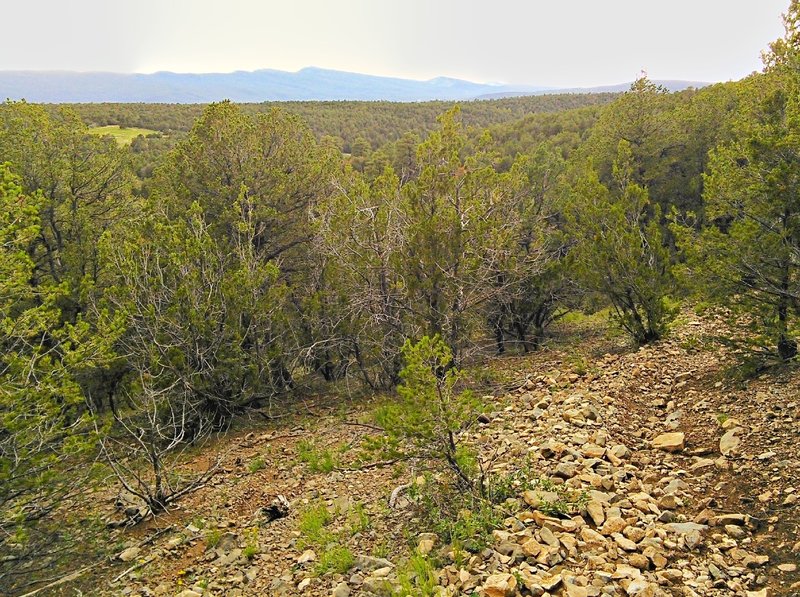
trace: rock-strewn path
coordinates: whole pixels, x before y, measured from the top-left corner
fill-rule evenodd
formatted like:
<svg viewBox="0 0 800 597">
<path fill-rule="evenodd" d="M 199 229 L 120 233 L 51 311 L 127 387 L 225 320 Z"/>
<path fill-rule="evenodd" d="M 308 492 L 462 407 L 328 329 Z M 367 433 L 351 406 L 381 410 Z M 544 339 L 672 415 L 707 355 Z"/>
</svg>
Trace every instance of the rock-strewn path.
<svg viewBox="0 0 800 597">
<path fill-rule="evenodd" d="M 702 326 L 689 324 L 672 339 L 630 354 L 602 356 L 589 365 L 590 373 L 576 379 L 565 375 L 539 374 L 513 396 L 510 405 L 491 422 L 493 442 L 505 442 L 509 453 L 533 455 L 536 469 L 577 490 L 587 490 L 590 500 L 584 511 L 566 520 L 547 517 L 532 508 L 507 521 L 506 528 L 495 533 L 497 544 L 491 553 L 482 554 L 470 563 L 477 577 L 452 583 L 461 592 L 474 586 L 490 597 L 518 594 L 582 596 L 629 595 L 800 595 L 795 563 L 800 557 L 796 492 L 798 424 L 797 382 L 780 375 L 754 381 L 741 388 L 719 379 L 724 356 L 684 349 Z M 448 567 L 447 578 L 458 579 L 461 571 Z"/>
<path fill-rule="evenodd" d="M 497 468 L 512 469 L 528 458 L 538 473 L 588 496 L 588 503 L 569 517 L 551 517 L 537 509 L 543 498 L 535 490 L 519 496 L 519 511 L 495 531 L 493 547 L 439 570 L 442 595 L 603 597 L 633 595 L 734 596 L 800 595 L 797 563 L 800 558 L 800 456 L 800 384 L 792 369 L 770 374 L 741 385 L 720 374 L 730 364 L 725 353 L 695 348 L 718 324 L 689 320 L 671 339 L 635 352 L 591 353 L 595 345 L 584 346 L 587 357 L 576 368 L 574 354 L 553 349 L 525 358 L 504 359 L 495 364 L 529 380 L 510 394 L 495 397 L 496 409 L 475 432 L 475 440 L 487 453 L 498 454 Z M 177 531 L 134 554 L 128 561 L 153 560 L 147 566 L 128 575 L 108 592 L 147 595 L 293 595 L 328 596 L 367 595 L 394 580 L 396 562 L 408 552 L 402 528 L 415 513 L 404 499 L 396 509 L 387 506 L 391 491 L 415 476 L 413 467 L 387 467 L 314 473 L 297 460 L 297 442 L 312 435 L 319 446 L 355 445 L 371 429 L 351 424 L 359 414 L 353 412 L 344 419 L 331 415 L 310 417 L 300 426 L 242 435 L 213 484 L 193 494 L 171 518 L 156 524 L 174 524 Z M 344 574 L 313 575 L 316 554 L 298 542 L 297 511 L 320 501 L 341 514 L 333 529 L 345 525 L 348 510 L 362 507 L 371 524 L 348 537 L 347 544 L 357 557 L 355 567 Z M 258 527 L 258 510 L 278 494 L 288 497 L 293 515 Z M 447 549 L 425 534 L 419 545 L 447 559 Z M 250 473 L 247 466 L 262 457 L 265 468 Z M 247 559 L 247 546 L 255 542 L 261 550 Z"/>
</svg>

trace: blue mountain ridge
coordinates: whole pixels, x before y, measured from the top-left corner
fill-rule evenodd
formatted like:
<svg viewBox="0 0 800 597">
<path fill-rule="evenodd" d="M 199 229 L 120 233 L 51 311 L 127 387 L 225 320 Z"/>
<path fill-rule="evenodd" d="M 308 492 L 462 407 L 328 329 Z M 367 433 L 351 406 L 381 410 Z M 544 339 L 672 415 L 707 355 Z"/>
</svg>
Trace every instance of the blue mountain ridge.
<svg viewBox="0 0 800 597">
<path fill-rule="evenodd" d="M 237 102 L 324 100 L 351 100 L 412 102 L 416 101 L 489 99 L 503 97 L 561 92 L 577 93 L 626 89 L 628 85 L 565 90 L 542 87 L 477 83 L 448 77 L 439 77 L 425 81 L 371 75 L 309 67 L 293 72 L 269 69 L 202 74 L 163 72 L 148 74 L 129 74 L 106 72 L 37 71 L 0 71 L 0 98 L 45 103 L 141 102 L 146 103 L 205 103 L 227 99 Z M 705 83 L 670 81 L 668 87 L 673 90 L 703 86 Z"/>
</svg>

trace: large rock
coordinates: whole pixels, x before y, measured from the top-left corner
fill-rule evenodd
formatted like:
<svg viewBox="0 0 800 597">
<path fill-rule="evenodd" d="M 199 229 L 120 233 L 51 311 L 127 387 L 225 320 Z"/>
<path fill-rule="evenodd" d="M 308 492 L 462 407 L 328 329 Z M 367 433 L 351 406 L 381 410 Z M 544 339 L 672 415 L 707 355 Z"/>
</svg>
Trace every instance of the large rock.
<svg viewBox="0 0 800 597">
<path fill-rule="evenodd" d="M 657 595 L 656 591 L 657 587 L 643 578 L 636 578 L 625 588 L 626 592 L 628 596 L 647 597 L 654 597 Z"/>
<path fill-rule="evenodd" d="M 604 524 L 599 530 L 602 535 L 609 536 L 613 534 L 622 532 L 628 525 L 626 520 L 618 516 L 614 516 L 606 520 Z"/>
<path fill-rule="evenodd" d="M 735 428 L 726 432 L 722 437 L 719 444 L 720 451 L 724 456 L 728 456 L 738 450 L 741 440 L 737 434 L 741 432 L 741 428 Z"/>
<path fill-rule="evenodd" d="M 672 432 L 659 435 L 653 440 L 652 445 L 653 448 L 663 450 L 669 452 L 679 452 L 683 450 L 685 446 L 685 434 L 681 432 Z"/>
<path fill-rule="evenodd" d="M 565 584 L 565 597 L 589 597 L 589 590 L 587 587 L 583 587 L 571 584 Z"/>
<path fill-rule="evenodd" d="M 370 571 L 388 567 L 394 568 L 394 564 L 385 558 L 380 558 L 367 555 L 356 555 L 354 568 L 364 571 Z"/>
<path fill-rule="evenodd" d="M 600 501 L 592 500 L 588 502 L 586 508 L 587 512 L 596 526 L 599 527 L 604 523 L 605 519 L 605 515 L 603 507 Z"/>
<path fill-rule="evenodd" d="M 118 559 L 124 562 L 128 562 L 134 560 L 139 554 L 141 550 L 139 547 L 131 547 L 126 549 L 118 555 Z"/>
<path fill-rule="evenodd" d="M 317 556 L 313 550 L 305 550 L 297 560 L 297 563 L 302 565 L 316 560 Z"/>
<path fill-rule="evenodd" d="M 485 581 L 483 590 L 486 597 L 512 597 L 516 592 L 517 582 L 515 577 L 511 574 L 505 573 L 490 575 Z"/>
</svg>

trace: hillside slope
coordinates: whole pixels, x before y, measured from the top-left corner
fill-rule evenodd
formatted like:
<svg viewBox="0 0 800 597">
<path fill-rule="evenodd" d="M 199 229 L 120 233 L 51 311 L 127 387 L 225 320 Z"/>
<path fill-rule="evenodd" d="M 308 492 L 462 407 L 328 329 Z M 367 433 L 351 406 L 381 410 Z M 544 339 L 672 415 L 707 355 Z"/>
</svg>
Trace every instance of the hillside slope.
<svg viewBox="0 0 800 597">
<path fill-rule="evenodd" d="M 228 438 L 221 470 L 210 484 L 184 499 L 180 508 L 129 533 L 119 531 L 125 558 L 91 580 L 105 594 L 158 595 L 283 595 L 334 596 L 385 594 L 415 544 L 439 565 L 436 575 L 443 595 L 513 596 L 550 594 L 570 597 L 616 595 L 753 596 L 800 595 L 798 479 L 800 464 L 797 454 L 800 380 L 789 370 L 766 374 L 748 382 L 738 382 L 723 373 L 733 364 L 730 354 L 704 342 L 721 331 L 721 322 L 689 316 L 669 340 L 635 351 L 598 335 L 596 323 L 563 329 L 569 340 L 527 357 L 510 357 L 493 361 L 484 369 L 505 382 L 492 398 L 492 411 L 472 437 L 496 470 L 512 471 L 527 455 L 536 472 L 557 486 L 586 494 L 581 505 L 556 516 L 546 507 L 549 490 L 530 491 L 507 503 L 508 510 L 488 549 L 460 556 L 425 531 L 407 485 L 425 468 L 423 463 L 357 462 L 358 447 L 377 431 L 370 421 L 371 404 L 319 398 L 304 405 L 293 416 Z M 308 543 L 308 511 L 318 503 L 328 508 L 327 530 L 356 557 L 345 573 L 316 574 L 326 553 Z M 291 503 L 290 516 L 267 523 L 262 512 L 280 494 Z M 331 454 L 331 471 L 326 468 L 308 454 Z M 211 452 L 196 457 L 206 462 Z"/>
</svg>

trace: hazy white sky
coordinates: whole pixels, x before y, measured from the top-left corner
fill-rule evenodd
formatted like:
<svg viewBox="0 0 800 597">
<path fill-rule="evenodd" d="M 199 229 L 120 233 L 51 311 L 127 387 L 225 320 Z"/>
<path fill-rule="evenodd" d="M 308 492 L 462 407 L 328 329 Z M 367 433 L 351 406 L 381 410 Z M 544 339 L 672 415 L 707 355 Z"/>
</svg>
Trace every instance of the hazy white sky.
<svg viewBox="0 0 800 597">
<path fill-rule="evenodd" d="M 783 32 L 780 16 L 790 0 L 205 0 L 28 0 L 3 3 L 3 33 L 0 37 L 0 70 L 73 70 L 215 72 L 269 68 L 294 71 L 307 65 L 373 74 L 425 79 L 442 75 L 481 81 L 556 86 L 598 85 L 630 81 L 644 68 L 651 78 L 714 81 L 737 79 L 761 68 L 760 52 Z"/>
</svg>

